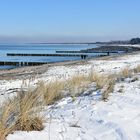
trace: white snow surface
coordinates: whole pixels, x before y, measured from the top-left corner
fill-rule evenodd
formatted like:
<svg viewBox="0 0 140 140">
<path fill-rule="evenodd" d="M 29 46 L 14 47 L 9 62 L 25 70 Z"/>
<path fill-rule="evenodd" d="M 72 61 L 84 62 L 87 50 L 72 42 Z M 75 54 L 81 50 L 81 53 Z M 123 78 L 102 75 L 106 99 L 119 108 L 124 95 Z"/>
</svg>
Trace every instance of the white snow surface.
<svg viewBox="0 0 140 140">
<path fill-rule="evenodd" d="M 78 97 L 74 100 L 70 97 L 65 98 L 59 101 L 55 104 L 44 109 L 44 116 L 47 121 L 44 125 L 45 127 L 43 131 L 39 132 L 22 132 L 18 131 L 13 134 L 7 135 L 7 140 L 140 140 L 140 74 L 137 74 L 138 80 L 133 82 L 130 77 L 121 82 L 116 84 L 115 87 L 114 92 L 110 94 L 108 102 L 101 101 L 101 95 L 100 91 L 95 89 L 94 84 L 82 95 Z M 73 75 L 78 74 L 87 74 L 92 71 L 95 71 L 106 74 L 109 73 L 115 73 L 126 67 L 133 68 L 140 64 L 140 54 L 135 54 L 113 59 L 109 60 L 90 60 L 88 64 L 83 65 L 61 66 L 56 66 L 52 67 L 45 73 L 40 76 L 34 81 L 32 81 L 31 85 L 34 86 L 38 81 L 43 80 L 47 82 L 54 80 L 61 80 L 69 78 Z M 21 88 L 22 80 L 8 81 L 0 80 L 0 87 L 1 93 L 0 100 L 1 104 L 6 97 L 13 96 L 13 92 L 11 95 L 8 89 L 15 88 Z"/>
</svg>

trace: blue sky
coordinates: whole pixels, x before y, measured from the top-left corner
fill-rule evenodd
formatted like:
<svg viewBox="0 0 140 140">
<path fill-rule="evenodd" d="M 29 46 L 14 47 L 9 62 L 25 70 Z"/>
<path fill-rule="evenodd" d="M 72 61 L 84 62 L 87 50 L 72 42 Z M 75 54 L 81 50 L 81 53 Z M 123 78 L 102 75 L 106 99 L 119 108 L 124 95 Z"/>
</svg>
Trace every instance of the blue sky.
<svg viewBox="0 0 140 140">
<path fill-rule="evenodd" d="M 78 41 L 76 42 L 83 41 L 102 41 L 111 40 L 128 39 L 132 37 L 136 37 L 140 36 L 140 17 L 139 19 L 140 13 L 140 0 L 0 0 L 0 42 L 63 42 Z"/>
</svg>

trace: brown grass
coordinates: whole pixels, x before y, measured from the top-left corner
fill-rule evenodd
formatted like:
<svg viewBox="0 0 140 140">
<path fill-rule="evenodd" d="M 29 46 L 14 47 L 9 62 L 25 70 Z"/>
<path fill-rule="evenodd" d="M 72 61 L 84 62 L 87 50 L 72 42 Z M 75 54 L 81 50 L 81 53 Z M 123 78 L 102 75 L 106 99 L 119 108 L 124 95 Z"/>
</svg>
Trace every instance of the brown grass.
<svg viewBox="0 0 140 140">
<path fill-rule="evenodd" d="M 116 78 L 117 76 L 118 81 L 122 81 L 126 78 L 132 78 L 132 76 L 135 76 L 133 75 L 140 72 L 140 66 L 139 64 L 136 68 L 132 69 L 130 69 L 127 67 L 122 70 L 121 70 L 119 74 L 116 74 Z M 137 80 L 138 80 L 138 79 L 137 78 Z"/>
<path fill-rule="evenodd" d="M 81 75 L 77 75 L 71 78 L 71 79 L 66 82 L 66 86 L 69 94 L 71 96 L 77 96 L 81 94 L 86 88 L 86 86 L 87 88 L 90 82 L 87 76 Z"/>
<path fill-rule="evenodd" d="M 107 78 L 109 77 L 102 75 L 104 74 L 95 73 L 97 72 L 93 73 L 91 72 L 88 77 L 90 78 L 88 79 L 92 82 L 95 82 L 96 84 L 97 89 L 99 89 L 103 88 L 107 81 Z"/>
<path fill-rule="evenodd" d="M 119 77 L 123 79 L 132 77 L 133 73 L 133 70 L 132 70 L 127 67 L 125 68 L 119 73 Z"/>
<path fill-rule="evenodd" d="M 101 90 L 102 88 L 102 99 L 104 100 L 108 98 L 109 93 L 113 92 L 115 81 L 113 76 L 104 76 L 103 74 L 95 73 L 97 72 L 93 73 L 92 72 L 88 75 L 79 75 L 81 74 L 72 77 L 71 79 L 65 81 L 57 82 L 59 81 L 52 82 L 48 84 L 45 84 L 43 81 L 38 84 L 38 93 L 41 93 L 44 97 L 46 104 L 48 105 L 52 104 L 66 96 L 70 96 L 74 98 L 72 99 L 75 99 L 75 97 L 80 95 L 81 94 L 88 88 L 90 84 L 94 82 L 96 84 L 96 88 Z"/>
<path fill-rule="evenodd" d="M 54 82 L 50 82 L 49 84 L 45 84 L 43 81 L 39 83 L 38 87 L 38 91 L 42 96 L 43 94 L 44 99 L 46 104 L 48 105 L 52 104 L 63 97 L 64 97 L 63 91 L 65 87 L 65 82 L 56 81 Z"/>
<path fill-rule="evenodd" d="M 41 100 L 41 95 L 36 92 L 38 90 L 34 89 L 36 90 L 30 91 L 30 90 L 26 92 L 23 91 L 19 93 L 18 94 L 13 101 L 17 103 L 16 110 L 16 114 L 18 114 L 16 119 L 15 126 L 15 130 L 32 131 L 38 131 L 43 129 L 43 121 L 44 123 L 42 116 L 41 117 L 40 113 L 42 110 L 42 106 L 43 102 Z"/>
<path fill-rule="evenodd" d="M 40 115 L 42 108 L 43 103 L 40 95 L 35 91 L 37 91 L 36 89 L 32 91 L 30 90 L 27 92 L 21 91 L 23 92 L 18 93 L 17 96 L 13 97 L 14 98 L 7 100 L 9 101 L 4 102 L 0 109 L 0 140 L 5 140 L 7 135 L 17 130 L 28 131 L 39 131 L 43 129 L 44 128 L 43 123 L 44 122 L 43 117 L 44 116 Z"/>
<path fill-rule="evenodd" d="M 140 73 L 140 65 L 139 65 L 135 68 L 134 69 L 134 73 Z"/>
<path fill-rule="evenodd" d="M 113 75 L 109 75 L 111 76 L 108 76 L 106 83 L 102 89 L 101 91 L 102 93 L 102 100 L 106 101 L 108 99 L 109 95 L 109 93 L 112 93 L 114 89 L 115 81 L 116 81 L 114 76 Z"/>
<path fill-rule="evenodd" d="M 46 85 L 43 81 L 38 84 L 38 92 L 42 94 L 44 98 L 47 105 L 48 105 L 52 104 L 66 96 L 69 96 L 67 95 L 74 97 L 79 95 L 83 92 L 90 82 L 89 81 L 87 77 L 83 75 L 79 75 L 75 76 L 68 80 L 62 81 L 57 81 L 51 82 L 47 84 Z"/>
<path fill-rule="evenodd" d="M 9 100 L 3 104 L 0 109 L 0 140 L 5 140 L 6 136 L 14 130 L 14 127 L 13 123 L 11 123 L 12 120 L 14 116 L 13 117 L 14 113 L 15 105 L 12 101 Z"/>
<path fill-rule="evenodd" d="M 20 116 L 19 120 L 17 120 L 15 125 L 16 129 L 16 130 L 25 131 L 39 131 L 43 130 L 44 127 L 42 123 L 43 119 L 44 118 L 36 117 L 23 117 L 25 118 L 21 117 Z"/>
<path fill-rule="evenodd" d="M 89 84 L 94 82 L 96 84 L 96 88 L 101 90 L 102 94 L 102 99 L 105 100 L 108 98 L 109 94 L 109 93 L 113 92 L 116 79 L 115 80 L 115 75 L 106 75 L 105 77 L 105 75 L 94 72 L 95 73 L 91 72 L 88 76 L 79 76 L 79 75 L 72 78 L 70 82 L 69 80 L 70 87 L 69 85 L 70 91 L 70 93 L 73 95 L 73 93 L 75 93 L 74 95 L 79 95 L 79 93 L 82 93 L 87 87 L 88 89 L 88 86 Z"/>
</svg>

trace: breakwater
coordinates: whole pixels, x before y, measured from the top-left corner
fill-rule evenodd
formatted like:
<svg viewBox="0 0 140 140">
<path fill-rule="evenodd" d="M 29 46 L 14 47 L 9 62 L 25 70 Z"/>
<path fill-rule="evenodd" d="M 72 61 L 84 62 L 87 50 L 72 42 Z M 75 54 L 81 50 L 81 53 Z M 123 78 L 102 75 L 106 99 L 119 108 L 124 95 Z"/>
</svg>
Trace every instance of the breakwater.
<svg viewBox="0 0 140 140">
<path fill-rule="evenodd" d="M 89 55 L 81 54 L 30 54 L 16 53 L 7 53 L 7 56 L 56 56 L 69 57 L 81 57 L 83 55 L 87 57 Z"/>
<path fill-rule="evenodd" d="M 7 65 L 18 66 L 33 66 L 45 64 L 49 64 L 46 62 L 21 62 L 7 61 L 0 61 L 0 65 L 3 66 Z"/>
</svg>

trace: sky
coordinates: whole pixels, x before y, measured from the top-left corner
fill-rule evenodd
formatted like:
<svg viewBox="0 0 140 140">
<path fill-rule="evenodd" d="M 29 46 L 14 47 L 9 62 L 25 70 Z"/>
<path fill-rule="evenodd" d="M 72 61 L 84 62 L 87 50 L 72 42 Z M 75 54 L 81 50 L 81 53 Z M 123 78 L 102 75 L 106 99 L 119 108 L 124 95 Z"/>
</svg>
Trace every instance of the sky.
<svg viewBox="0 0 140 140">
<path fill-rule="evenodd" d="M 106 41 L 115 40 L 126 40 L 135 37 L 140 37 L 140 0 L 0 0 L 0 43 L 13 42 L 36 42 L 83 42 Z"/>
</svg>

